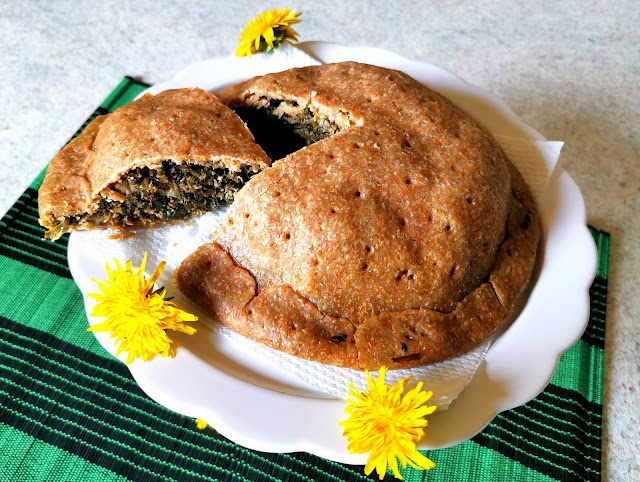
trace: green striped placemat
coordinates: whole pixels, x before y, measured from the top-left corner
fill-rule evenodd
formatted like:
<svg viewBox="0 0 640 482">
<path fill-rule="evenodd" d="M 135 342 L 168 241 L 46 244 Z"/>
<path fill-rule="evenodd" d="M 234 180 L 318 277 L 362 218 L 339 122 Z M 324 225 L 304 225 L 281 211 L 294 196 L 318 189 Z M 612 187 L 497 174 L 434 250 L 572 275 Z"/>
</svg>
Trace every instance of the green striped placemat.
<svg viewBox="0 0 640 482">
<path fill-rule="evenodd" d="M 362 467 L 339 464 L 306 453 L 272 454 L 249 450 L 229 441 L 211 429 L 197 430 L 193 419 L 174 413 L 151 400 L 137 387 L 125 365 L 106 353 L 86 329 L 87 323 L 81 294 L 73 281 L 67 265 L 67 235 L 54 243 L 42 240 L 44 231 L 37 222 L 37 190 L 44 176 L 40 174 L 0 222 L 0 480 L 108 481 L 113 480 L 353 481 L 377 479 L 374 474 L 366 478 Z M 438 466 L 429 472 L 402 470 L 405 479 L 430 481 L 499 480 L 515 481 L 600 480 L 602 391 L 607 284 L 610 235 L 591 228 L 599 253 L 599 268 L 591 290 L 591 318 L 585 334 L 561 359 L 553 379 L 545 391 L 525 405 L 498 415 L 483 432 L 459 446 L 427 453 Z M 94 118 L 130 101 L 147 86 L 126 77 L 83 126 Z"/>
</svg>

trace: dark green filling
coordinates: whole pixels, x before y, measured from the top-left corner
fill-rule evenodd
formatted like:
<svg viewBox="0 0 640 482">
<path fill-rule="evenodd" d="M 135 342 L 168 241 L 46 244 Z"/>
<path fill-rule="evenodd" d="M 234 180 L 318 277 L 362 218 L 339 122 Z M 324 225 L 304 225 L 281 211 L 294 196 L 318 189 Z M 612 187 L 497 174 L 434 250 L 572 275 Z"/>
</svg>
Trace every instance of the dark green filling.
<svg viewBox="0 0 640 482">
<path fill-rule="evenodd" d="M 238 172 L 196 164 L 177 164 L 170 160 L 164 160 L 160 169 L 153 170 L 146 167 L 140 167 L 132 170 L 110 188 L 110 192 L 105 191 L 97 202 L 97 209 L 91 214 L 74 215 L 68 218 L 69 225 L 84 225 L 89 226 L 112 225 L 121 227 L 147 225 L 176 220 L 196 216 L 214 209 L 222 202 L 231 202 L 235 194 L 249 179 L 254 172 L 252 166 L 245 166 Z"/>
<path fill-rule="evenodd" d="M 276 109 L 285 101 L 266 99 L 262 99 L 264 107 L 243 107 L 235 109 L 236 114 L 245 122 L 259 144 L 271 159 L 276 160 L 301 149 L 306 146 L 332 136 L 341 130 L 337 125 L 325 120 L 318 119 L 311 110 L 306 109 L 295 115 L 275 113 Z"/>
</svg>

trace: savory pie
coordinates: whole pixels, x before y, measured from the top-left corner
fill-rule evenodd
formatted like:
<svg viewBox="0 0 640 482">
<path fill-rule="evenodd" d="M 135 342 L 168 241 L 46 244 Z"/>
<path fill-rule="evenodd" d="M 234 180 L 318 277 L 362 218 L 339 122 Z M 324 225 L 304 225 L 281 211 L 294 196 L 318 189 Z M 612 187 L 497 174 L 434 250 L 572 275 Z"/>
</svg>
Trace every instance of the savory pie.
<svg viewBox="0 0 640 482">
<path fill-rule="evenodd" d="M 255 78 L 222 91 L 219 98 L 235 110 L 286 123 L 305 145 L 252 178 L 237 194 L 210 243 L 202 246 L 185 260 L 176 272 L 177 287 L 187 296 L 208 309 L 214 318 L 247 337 L 290 354 L 323 363 L 358 369 L 407 368 L 440 361 L 466 352 L 506 323 L 530 280 L 539 237 L 539 223 L 535 202 L 525 182 L 494 139 L 480 124 L 440 95 L 401 72 L 350 62 L 301 68 Z"/>
</svg>

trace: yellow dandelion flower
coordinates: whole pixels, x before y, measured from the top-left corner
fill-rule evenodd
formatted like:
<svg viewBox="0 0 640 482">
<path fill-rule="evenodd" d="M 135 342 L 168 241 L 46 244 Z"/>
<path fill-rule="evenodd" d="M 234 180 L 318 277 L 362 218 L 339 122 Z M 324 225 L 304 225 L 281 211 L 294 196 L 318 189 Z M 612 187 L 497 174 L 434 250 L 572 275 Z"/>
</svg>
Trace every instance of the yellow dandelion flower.
<svg viewBox="0 0 640 482">
<path fill-rule="evenodd" d="M 370 453 L 365 468 L 365 474 L 369 475 L 375 467 L 380 480 L 384 477 L 388 466 L 396 478 L 403 479 L 398 470 L 398 460 L 403 468 L 408 464 L 416 469 L 429 470 L 436 465 L 417 450 L 416 443 L 423 438 L 427 424 L 426 416 L 434 412 L 437 407 L 424 405 L 432 395 L 431 391 L 422 391 L 422 382 L 403 396 L 404 390 L 411 377 L 401 380 L 391 388 L 383 382 L 388 367 L 382 366 L 376 382 L 367 370 L 368 391 L 360 392 L 350 381 L 348 405 L 345 410 L 350 416 L 339 424 L 344 427 L 343 435 L 348 441 L 347 449 L 352 453 Z"/>
<path fill-rule="evenodd" d="M 245 25 L 242 31 L 241 36 L 238 40 L 240 43 L 236 51 L 236 56 L 252 56 L 253 53 L 260 52 L 268 52 L 278 47 L 282 42 L 287 41 L 291 43 L 296 42 L 298 33 L 290 27 L 292 25 L 301 22 L 300 16 L 302 12 L 290 11 L 287 7 L 282 10 L 278 8 L 274 10 L 268 10 L 261 13 L 256 17 Z"/>
<path fill-rule="evenodd" d="M 196 419 L 195 422 L 198 429 L 203 430 L 209 426 L 209 424 L 205 421 L 201 419 Z"/>
<path fill-rule="evenodd" d="M 116 354 L 127 351 L 127 364 L 140 357 L 145 362 L 158 354 L 171 357 L 175 356 L 175 351 L 171 346 L 172 341 L 164 330 L 170 329 L 190 334 L 195 333 L 196 329 L 182 322 L 198 320 L 196 316 L 182 311 L 176 303 L 164 299 L 166 291 L 153 291 L 154 285 L 167 264 L 163 261 L 154 271 L 149 279 L 143 278 L 147 257 L 146 251 L 141 265 L 135 273 L 130 259 L 124 266 L 115 258 L 116 269 L 112 270 L 108 263 L 106 267 L 107 279 L 103 281 L 92 280 L 100 287 L 101 293 L 86 294 L 98 302 L 92 311 L 92 316 L 107 318 L 103 322 L 89 327 L 87 331 L 102 332 L 109 332 L 119 346 Z"/>
</svg>

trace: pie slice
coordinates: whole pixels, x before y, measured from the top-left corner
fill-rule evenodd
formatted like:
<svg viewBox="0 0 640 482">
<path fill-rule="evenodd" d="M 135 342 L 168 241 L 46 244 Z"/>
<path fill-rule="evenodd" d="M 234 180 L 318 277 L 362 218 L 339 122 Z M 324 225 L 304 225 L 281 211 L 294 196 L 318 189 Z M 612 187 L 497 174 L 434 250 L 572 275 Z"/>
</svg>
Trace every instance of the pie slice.
<svg viewBox="0 0 640 482">
<path fill-rule="evenodd" d="M 47 230 L 44 237 L 55 240 L 63 234 L 75 230 L 113 228 L 135 228 L 162 224 L 196 216 L 213 209 L 221 202 L 231 202 L 239 189 L 252 175 L 269 166 L 271 160 L 258 145 L 242 120 L 212 94 L 197 88 L 164 91 L 155 96 L 148 94 L 135 101 L 93 121 L 51 161 L 38 195 L 40 222 Z"/>
</svg>

